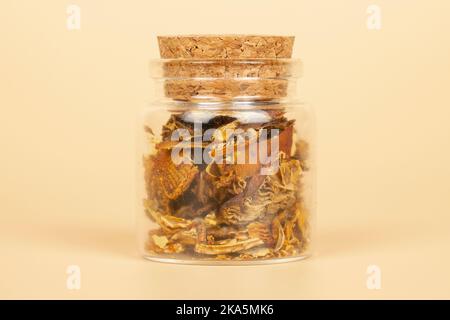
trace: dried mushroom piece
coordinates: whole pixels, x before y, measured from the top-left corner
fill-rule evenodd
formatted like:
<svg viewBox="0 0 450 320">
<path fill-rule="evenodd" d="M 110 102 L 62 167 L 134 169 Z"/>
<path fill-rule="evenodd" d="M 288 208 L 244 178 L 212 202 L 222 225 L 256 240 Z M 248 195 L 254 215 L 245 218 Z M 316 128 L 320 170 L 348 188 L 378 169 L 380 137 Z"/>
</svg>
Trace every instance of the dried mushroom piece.
<svg viewBox="0 0 450 320">
<path fill-rule="evenodd" d="M 215 244 L 208 244 L 198 243 L 195 247 L 195 252 L 208 255 L 216 255 L 234 253 L 253 248 L 264 244 L 263 240 L 256 238 L 251 238 L 244 240 L 238 240 L 234 239 L 226 240 L 221 241 Z"/>
<path fill-rule="evenodd" d="M 181 243 L 172 242 L 164 235 L 159 235 L 158 233 L 150 232 L 149 235 L 149 239 L 146 245 L 147 250 L 156 254 L 175 254 L 184 252 L 185 248 Z"/>
<path fill-rule="evenodd" d="M 278 218 L 275 218 L 272 223 L 272 230 L 273 236 L 275 240 L 274 252 L 278 251 L 282 248 L 285 243 L 285 234 L 280 222 Z"/>
<path fill-rule="evenodd" d="M 308 165 L 309 155 L 309 145 L 305 140 L 301 139 L 296 143 L 295 150 L 295 157 L 300 161 L 302 169 L 306 171 L 307 170 L 309 169 L 309 163 Z"/>
<path fill-rule="evenodd" d="M 175 242 L 177 242 L 184 245 L 195 245 L 197 242 L 198 232 L 197 234 L 197 230 L 195 227 L 188 230 L 183 230 L 179 231 L 173 235 L 170 239 L 170 241 Z"/>
<path fill-rule="evenodd" d="M 161 150 L 156 155 L 144 159 L 144 162 L 149 165 L 145 165 L 146 171 L 146 175 L 147 185 L 157 191 L 157 193 L 170 200 L 176 199 L 184 193 L 194 179 L 198 172 L 198 168 L 192 164 L 183 164 L 175 165 L 172 160 L 170 151 L 166 150 Z"/>
<path fill-rule="evenodd" d="M 260 222 L 251 222 L 247 227 L 248 233 L 251 238 L 258 238 L 264 241 L 265 244 L 271 247 L 274 245 L 275 240 L 272 234 L 270 225 Z"/>
<path fill-rule="evenodd" d="M 149 201 L 144 201 L 144 205 L 147 215 L 160 226 L 163 231 L 168 234 L 172 234 L 177 232 L 181 230 L 185 230 L 189 228 L 193 225 L 193 222 L 189 220 L 173 216 L 160 212 L 154 208 L 153 204 Z"/>
<path fill-rule="evenodd" d="M 273 257 L 273 250 L 263 247 L 259 247 L 252 249 L 243 251 L 240 255 L 239 254 L 238 260 L 246 260 L 263 259 L 267 259 Z"/>
</svg>

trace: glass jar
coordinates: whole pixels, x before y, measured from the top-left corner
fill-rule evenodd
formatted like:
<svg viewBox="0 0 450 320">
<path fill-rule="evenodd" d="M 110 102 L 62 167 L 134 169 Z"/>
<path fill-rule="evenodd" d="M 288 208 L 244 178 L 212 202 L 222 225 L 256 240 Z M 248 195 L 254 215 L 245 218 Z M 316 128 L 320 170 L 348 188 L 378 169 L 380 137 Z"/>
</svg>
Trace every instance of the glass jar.
<svg viewBox="0 0 450 320">
<path fill-rule="evenodd" d="M 151 72 L 157 90 L 152 103 L 144 110 L 140 127 L 138 228 L 140 249 L 144 257 L 155 261 L 196 264 L 249 264 L 281 262 L 302 259 L 311 253 L 311 231 L 315 200 L 314 147 L 314 120 L 312 112 L 296 98 L 297 81 L 300 77 L 301 65 L 299 60 L 273 55 L 270 42 L 264 50 L 269 56 L 261 56 L 261 51 L 253 57 L 245 57 L 229 54 L 224 57 L 203 48 L 199 56 L 186 56 L 186 52 L 192 53 L 192 46 L 176 56 L 165 57 L 160 37 L 161 60 L 151 61 Z M 248 44 L 248 36 L 233 36 L 241 46 L 238 51 Z M 211 44 L 214 48 L 228 45 L 223 36 Z M 204 40 L 213 36 L 199 37 Z M 201 56 L 207 51 L 208 57 Z"/>
</svg>

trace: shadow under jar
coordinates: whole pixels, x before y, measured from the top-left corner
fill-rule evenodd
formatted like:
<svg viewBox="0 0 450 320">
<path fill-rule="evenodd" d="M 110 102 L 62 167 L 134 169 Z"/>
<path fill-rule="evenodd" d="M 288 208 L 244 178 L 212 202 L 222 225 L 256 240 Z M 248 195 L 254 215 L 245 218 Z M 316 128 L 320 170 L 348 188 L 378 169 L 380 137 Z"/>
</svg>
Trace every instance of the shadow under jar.
<svg viewBox="0 0 450 320">
<path fill-rule="evenodd" d="M 301 67 L 300 60 L 290 59 L 293 37 L 254 36 L 184 36 L 178 37 L 159 37 L 162 60 L 152 61 L 151 70 L 157 90 L 154 101 L 143 111 L 139 156 L 139 197 L 138 220 L 139 246 L 144 257 L 155 261 L 196 264 L 250 264 L 282 262 L 301 259 L 310 254 L 312 219 L 314 215 L 315 187 L 313 148 L 314 118 L 310 109 L 296 99 L 296 89 Z"/>
</svg>

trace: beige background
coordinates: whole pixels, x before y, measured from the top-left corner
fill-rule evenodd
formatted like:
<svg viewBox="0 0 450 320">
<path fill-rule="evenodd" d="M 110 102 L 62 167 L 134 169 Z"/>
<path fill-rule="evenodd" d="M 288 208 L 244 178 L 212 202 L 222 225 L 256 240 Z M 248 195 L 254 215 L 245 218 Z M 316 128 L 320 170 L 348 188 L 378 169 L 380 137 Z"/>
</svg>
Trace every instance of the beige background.
<svg viewBox="0 0 450 320">
<path fill-rule="evenodd" d="M 2 0 L 0 9 L 0 298 L 370 298 L 450 298 L 450 94 L 450 1 L 436 0 L 259 1 L 123 1 L 77 0 L 72 2 L 81 6 L 81 30 L 69 31 L 66 27 L 66 1 Z M 135 117 L 152 93 L 147 67 L 148 59 L 157 57 L 156 35 L 178 33 L 232 33 L 291 34 L 296 36 L 295 53 L 305 62 L 305 76 L 301 86 L 303 96 L 317 109 L 319 150 L 318 195 L 318 240 L 316 256 L 304 262 L 270 266 L 246 267 L 201 267 L 168 265 L 145 262 L 135 253 L 134 226 Z M 366 27 L 366 9 L 373 2 L 382 9 L 382 30 L 370 32 Z M 71 264 L 80 265 L 82 275 L 81 290 L 71 291 L 66 288 L 66 267 Z M 367 290 L 365 269 L 372 264 L 378 265 L 382 272 L 382 290 Z"/>
</svg>

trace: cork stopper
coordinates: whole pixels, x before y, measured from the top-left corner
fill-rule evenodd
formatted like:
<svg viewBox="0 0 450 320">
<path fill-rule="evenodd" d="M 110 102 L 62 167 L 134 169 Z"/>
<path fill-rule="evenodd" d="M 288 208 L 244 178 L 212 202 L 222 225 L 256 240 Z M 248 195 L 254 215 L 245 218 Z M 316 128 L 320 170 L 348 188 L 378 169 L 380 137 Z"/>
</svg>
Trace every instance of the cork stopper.
<svg viewBox="0 0 450 320">
<path fill-rule="evenodd" d="M 159 36 L 158 39 L 161 58 L 166 59 L 240 59 L 244 58 L 263 59 L 291 58 L 292 54 L 294 40 L 294 36 L 271 36 L 249 35 L 188 35 L 184 36 Z"/>
<path fill-rule="evenodd" d="M 195 102 L 199 101 L 264 101 L 285 98 L 288 93 L 288 85 L 297 75 L 296 70 L 297 64 L 291 60 L 294 38 L 289 36 L 226 35 L 190 35 L 186 36 L 159 36 L 158 39 L 161 58 L 162 76 L 164 80 L 164 93 L 166 97 L 174 100 Z"/>
</svg>

